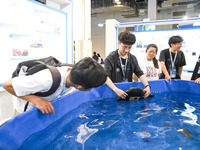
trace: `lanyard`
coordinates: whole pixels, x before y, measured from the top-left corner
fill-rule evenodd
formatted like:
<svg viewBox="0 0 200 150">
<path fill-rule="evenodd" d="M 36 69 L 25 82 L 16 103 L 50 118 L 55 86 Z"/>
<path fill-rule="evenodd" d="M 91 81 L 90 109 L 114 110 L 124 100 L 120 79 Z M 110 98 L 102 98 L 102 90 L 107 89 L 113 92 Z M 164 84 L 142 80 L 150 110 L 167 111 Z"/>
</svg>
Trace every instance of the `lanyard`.
<svg viewBox="0 0 200 150">
<path fill-rule="evenodd" d="M 172 60 L 172 55 L 170 49 L 169 50 L 170 55 L 172 66 L 172 70 L 174 68 L 174 64 L 176 59 L 177 54 L 177 50 L 174 58 L 174 60 Z"/>
<path fill-rule="evenodd" d="M 122 62 L 121 58 L 122 59 L 120 56 L 119 54 L 119 56 L 120 62 L 123 75 L 123 80 L 125 80 L 125 75 L 127 64 L 128 55 L 127 54 L 125 65 L 123 66 Z"/>
</svg>

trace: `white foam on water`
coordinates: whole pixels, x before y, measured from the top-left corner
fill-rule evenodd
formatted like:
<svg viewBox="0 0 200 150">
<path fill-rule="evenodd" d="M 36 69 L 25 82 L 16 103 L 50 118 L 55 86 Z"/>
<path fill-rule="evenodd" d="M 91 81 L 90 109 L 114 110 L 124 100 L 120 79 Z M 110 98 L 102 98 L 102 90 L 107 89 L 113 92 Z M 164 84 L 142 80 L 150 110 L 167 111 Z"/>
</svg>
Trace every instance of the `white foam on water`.
<svg viewBox="0 0 200 150">
<path fill-rule="evenodd" d="M 87 128 L 87 124 L 88 122 L 84 124 L 82 124 L 78 127 L 78 131 L 79 133 L 76 138 L 76 141 L 82 144 L 83 144 L 83 150 L 84 150 L 84 144 L 87 139 L 89 139 L 89 137 L 96 133 L 97 131 L 98 133 L 98 129 L 92 129 L 88 127 Z"/>
<path fill-rule="evenodd" d="M 188 105 L 190 104 L 184 103 L 185 107 L 186 107 L 185 111 L 182 112 L 181 115 L 187 117 L 191 119 L 192 120 L 185 120 L 182 122 L 188 123 L 194 125 L 200 126 L 197 122 L 198 120 L 198 119 L 197 115 L 193 114 L 193 113 L 196 109 L 192 106 Z"/>
</svg>

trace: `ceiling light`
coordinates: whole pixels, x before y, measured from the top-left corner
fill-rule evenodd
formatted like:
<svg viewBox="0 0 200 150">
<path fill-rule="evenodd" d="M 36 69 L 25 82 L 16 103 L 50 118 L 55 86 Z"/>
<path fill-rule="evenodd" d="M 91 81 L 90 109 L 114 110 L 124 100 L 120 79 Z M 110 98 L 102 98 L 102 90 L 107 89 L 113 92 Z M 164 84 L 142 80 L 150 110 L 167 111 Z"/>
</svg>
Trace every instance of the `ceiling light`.
<svg viewBox="0 0 200 150">
<path fill-rule="evenodd" d="M 186 16 L 183 17 L 184 21 L 185 20 L 189 18 Z"/>
<path fill-rule="evenodd" d="M 98 27 L 103 27 L 105 23 L 100 23 L 99 22 Z"/>
</svg>

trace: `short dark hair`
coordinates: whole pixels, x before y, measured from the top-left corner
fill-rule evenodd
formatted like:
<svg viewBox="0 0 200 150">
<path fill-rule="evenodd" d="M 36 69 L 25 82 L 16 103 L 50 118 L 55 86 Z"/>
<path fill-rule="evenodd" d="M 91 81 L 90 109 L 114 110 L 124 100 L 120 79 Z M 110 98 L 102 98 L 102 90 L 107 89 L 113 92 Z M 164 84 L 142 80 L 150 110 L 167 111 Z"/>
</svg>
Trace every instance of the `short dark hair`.
<svg viewBox="0 0 200 150">
<path fill-rule="evenodd" d="M 121 32 L 118 36 L 118 41 L 124 44 L 131 45 L 132 45 L 136 42 L 136 38 L 135 35 L 127 31 L 123 31 L 125 32 Z"/>
<path fill-rule="evenodd" d="M 106 82 L 107 76 L 106 72 L 102 66 L 90 57 L 86 57 L 82 59 L 73 66 L 70 73 L 70 76 L 69 76 L 72 83 L 79 85 L 81 85 L 86 89 L 87 89 L 100 86 Z"/>
<path fill-rule="evenodd" d="M 178 36 L 173 36 L 169 39 L 168 43 L 171 48 L 171 44 L 174 44 L 183 42 L 183 38 L 182 37 L 177 35 Z"/>
</svg>

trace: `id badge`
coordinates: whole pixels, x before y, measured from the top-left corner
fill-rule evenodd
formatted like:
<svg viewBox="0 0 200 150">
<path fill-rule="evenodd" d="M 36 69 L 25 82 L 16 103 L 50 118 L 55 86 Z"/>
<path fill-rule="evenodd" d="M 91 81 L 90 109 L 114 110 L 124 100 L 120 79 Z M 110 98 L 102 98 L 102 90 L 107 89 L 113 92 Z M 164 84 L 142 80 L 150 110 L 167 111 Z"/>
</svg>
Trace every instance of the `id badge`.
<svg viewBox="0 0 200 150">
<path fill-rule="evenodd" d="M 175 69 L 171 69 L 170 72 L 170 76 L 171 78 L 175 78 L 176 76 L 176 70 Z"/>
<path fill-rule="evenodd" d="M 200 73 L 200 68 L 199 66 L 198 73 L 199 75 Z"/>
</svg>

